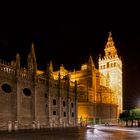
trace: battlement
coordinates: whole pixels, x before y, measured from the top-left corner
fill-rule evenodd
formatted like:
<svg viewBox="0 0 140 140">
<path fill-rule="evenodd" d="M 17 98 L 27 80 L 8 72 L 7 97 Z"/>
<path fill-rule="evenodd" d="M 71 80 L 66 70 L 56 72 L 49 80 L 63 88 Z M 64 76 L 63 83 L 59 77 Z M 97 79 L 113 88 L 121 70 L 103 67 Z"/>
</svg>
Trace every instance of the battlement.
<svg viewBox="0 0 140 140">
<path fill-rule="evenodd" d="M 16 74 L 17 69 L 16 68 L 15 61 L 11 61 L 11 63 L 10 63 L 6 61 L 0 61 L 0 72 L 5 72 L 3 73 L 9 74 L 13 76 L 17 75 Z M 18 75 L 19 77 L 28 79 L 30 77 L 28 73 L 27 74 L 27 69 L 25 68 L 20 68 Z"/>
<path fill-rule="evenodd" d="M 99 58 L 99 62 L 110 59 L 114 59 L 119 58 L 117 54 L 114 56 L 111 55 L 107 56 L 102 57 L 104 58 Z"/>
<path fill-rule="evenodd" d="M 14 75 L 15 75 L 15 62 L 13 61 L 12 60 L 10 64 L 9 62 L 0 60 L 0 71 L 3 72 L 8 73 Z"/>
</svg>

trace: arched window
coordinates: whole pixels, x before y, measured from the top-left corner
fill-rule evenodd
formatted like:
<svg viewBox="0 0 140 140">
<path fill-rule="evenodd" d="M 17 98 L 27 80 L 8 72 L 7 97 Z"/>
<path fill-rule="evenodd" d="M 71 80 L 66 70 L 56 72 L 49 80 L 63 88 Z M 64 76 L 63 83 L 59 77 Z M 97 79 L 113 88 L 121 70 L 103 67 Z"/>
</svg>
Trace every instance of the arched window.
<svg viewBox="0 0 140 140">
<path fill-rule="evenodd" d="M 74 112 L 72 112 L 71 116 L 74 117 Z"/>
<path fill-rule="evenodd" d="M 64 112 L 64 117 L 66 117 L 66 112 Z"/>
<path fill-rule="evenodd" d="M 53 115 L 56 115 L 56 111 L 53 111 Z"/>
<path fill-rule="evenodd" d="M 74 106 L 74 104 L 72 102 L 71 105 L 72 109 Z"/>
<path fill-rule="evenodd" d="M 66 102 L 64 100 L 63 102 L 63 107 L 67 106 L 66 105 Z"/>
<path fill-rule="evenodd" d="M 56 99 L 53 99 L 53 105 L 56 105 Z"/>
<path fill-rule="evenodd" d="M 107 68 L 109 68 L 109 61 L 107 64 Z"/>
</svg>

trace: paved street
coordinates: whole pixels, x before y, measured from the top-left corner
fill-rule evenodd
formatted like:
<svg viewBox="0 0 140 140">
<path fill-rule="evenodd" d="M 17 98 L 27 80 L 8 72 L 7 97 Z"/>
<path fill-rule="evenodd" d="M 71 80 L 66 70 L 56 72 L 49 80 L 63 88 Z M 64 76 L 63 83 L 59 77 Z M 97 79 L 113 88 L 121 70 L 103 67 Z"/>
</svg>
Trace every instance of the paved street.
<svg viewBox="0 0 140 140">
<path fill-rule="evenodd" d="M 128 128 L 112 126 L 102 126 L 96 125 L 98 126 L 94 126 L 94 128 L 74 128 L 58 129 L 54 129 L 50 130 L 50 129 L 43 130 L 37 131 L 39 130 L 30 131 L 12 132 L 11 133 L 5 132 L 0 132 L 0 140 L 129 140 L 140 140 L 140 128 Z"/>
</svg>

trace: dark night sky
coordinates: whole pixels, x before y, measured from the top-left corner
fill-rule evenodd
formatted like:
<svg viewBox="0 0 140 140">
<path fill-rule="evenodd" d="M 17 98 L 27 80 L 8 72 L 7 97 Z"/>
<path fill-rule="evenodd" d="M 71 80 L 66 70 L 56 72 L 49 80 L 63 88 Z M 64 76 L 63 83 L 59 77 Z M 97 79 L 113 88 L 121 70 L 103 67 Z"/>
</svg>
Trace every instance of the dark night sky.
<svg viewBox="0 0 140 140">
<path fill-rule="evenodd" d="M 104 54 L 104 47 L 108 37 L 108 32 L 112 31 L 114 41 L 115 45 L 118 50 L 118 55 L 122 57 L 123 65 L 123 74 L 124 96 L 124 109 L 130 106 L 134 106 L 138 103 L 135 102 L 139 99 L 139 106 L 140 104 L 140 80 L 139 76 L 140 66 L 140 26 L 138 16 L 139 18 L 139 11 L 134 7 L 133 13 L 130 8 L 123 5 L 120 7 L 112 5 L 107 7 L 102 4 L 98 9 L 96 6 L 88 8 L 89 7 L 83 8 L 82 6 L 79 10 L 77 7 L 70 8 L 65 7 L 65 11 L 60 8 L 53 10 L 52 8 L 49 12 L 46 10 L 36 10 L 35 8 L 31 10 L 32 12 L 24 12 L 19 16 L 12 16 L 15 14 L 10 15 L 6 20 L 1 20 L 0 33 L 0 58 L 8 61 L 15 58 L 16 53 L 19 52 L 21 59 L 22 65 L 25 66 L 26 64 L 27 54 L 29 53 L 31 46 L 31 42 L 35 42 L 35 49 L 37 58 L 38 68 L 44 70 L 46 63 L 52 60 L 55 70 L 57 70 L 61 64 L 64 64 L 65 68 L 69 70 L 80 69 L 81 64 L 87 61 L 90 53 L 92 54 L 95 64 L 98 69 L 98 59 L 99 53 Z M 131 7 L 132 10 L 132 4 Z"/>
</svg>

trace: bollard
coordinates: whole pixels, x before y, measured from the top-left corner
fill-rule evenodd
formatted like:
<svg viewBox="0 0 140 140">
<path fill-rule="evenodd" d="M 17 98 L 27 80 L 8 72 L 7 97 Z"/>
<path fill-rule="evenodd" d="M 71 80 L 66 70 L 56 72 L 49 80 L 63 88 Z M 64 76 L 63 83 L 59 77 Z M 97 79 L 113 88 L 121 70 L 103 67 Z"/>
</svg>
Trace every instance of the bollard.
<svg viewBox="0 0 140 140">
<path fill-rule="evenodd" d="M 37 129 L 40 129 L 40 123 L 41 122 L 37 121 Z"/>
<path fill-rule="evenodd" d="M 12 130 L 12 122 L 10 121 L 8 121 L 8 132 L 11 132 Z"/>
<path fill-rule="evenodd" d="M 14 126 L 14 130 L 17 131 L 18 129 L 18 121 L 15 121 Z"/>
<path fill-rule="evenodd" d="M 35 120 L 34 122 L 33 120 L 32 125 L 33 131 L 36 127 L 35 124 Z"/>
</svg>

